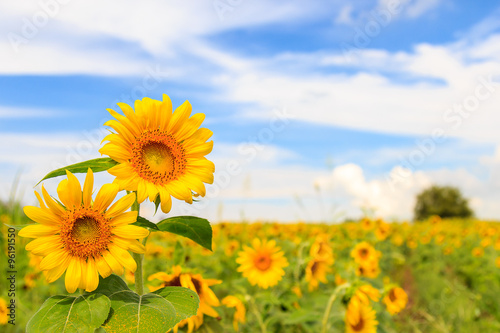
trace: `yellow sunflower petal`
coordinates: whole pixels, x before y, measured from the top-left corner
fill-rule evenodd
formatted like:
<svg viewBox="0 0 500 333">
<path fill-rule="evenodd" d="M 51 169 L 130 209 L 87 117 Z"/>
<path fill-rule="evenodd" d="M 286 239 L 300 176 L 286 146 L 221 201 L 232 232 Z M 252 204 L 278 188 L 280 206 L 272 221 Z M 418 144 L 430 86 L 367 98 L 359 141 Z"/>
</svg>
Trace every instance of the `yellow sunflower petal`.
<svg viewBox="0 0 500 333">
<path fill-rule="evenodd" d="M 92 169 L 88 168 L 87 174 L 85 180 L 83 188 L 83 192 L 82 197 L 84 206 L 88 207 L 91 205 L 92 199 L 93 188 L 94 178 Z"/>
<path fill-rule="evenodd" d="M 87 262 L 86 288 L 84 289 L 88 292 L 93 292 L 97 287 L 99 283 L 99 276 L 96 264 L 93 258 L 89 258 Z"/>
<path fill-rule="evenodd" d="M 115 217 L 110 221 L 110 225 L 112 226 L 116 226 L 129 224 L 133 223 L 137 221 L 138 212 L 136 211 L 129 211 L 131 212 L 126 212 L 119 215 Z"/>
<path fill-rule="evenodd" d="M 58 226 L 50 225 L 37 224 L 33 225 L 30 225 L 25 227 L 19 231 L 18 235 L 22 237 L 31 238 L 35 238 L 53 235 L 54 234 L 59 231 L 59 227 Z"/>
<path fill-rule="evenodd" d="M 107 251 L 103 253 L 103 257 L 106 262 L 115 274 L 119 275 L 123 275 L 124 270 L 123 269 L 123 265 L 120 264 L 110 252 Z"/>
<path fill-rule="evenodd" d="M 112 274 L 112 270 L 103 257 L 100 257 L 95 259 L 96 265 L 96 267 L 100 275 L 104 278 L 108 277 L 109 276 Z"/>
<path fill-rule="evenodd" d="M 66 256 L 57 266 L 47 271 L 46 278 L 47 283 L 51 283 L 59 279 L 66 270 L 67 269 L 72 258 L 71 256 Z"/>
<path fill-rule="evenodd" d="M 106 212 L 106 217 L 111 218 L 115 217 L 122 213 L 131 207 L 133 203 L 134 203 L 136 198 L 136 194 L 134 193 L 130 193 L 120 199 L 109 208 Z"/>
<path fill-rule="evenodd" d="M 114 258 L 123 266 L 127 269 L 133 272 L 135 272 L 137 268 L 137 265 L 135 261 L 129 253 L 125 250 L 113 244 L 109 244 L 109 251 Z"/>
<path fill-rule="evenodd" d="M 26 206 L 22 209 L 27 216 L 27 217 L 36 222 L 46 225 L 54 225 L 59 224 L 60 220 L 58 216 L 53 213 L 49 209 L 45 208 L 40 208 L 32 206 Z"/>
<path fill-rule="evenodd" d="M 149 231 L 146 229 L 142 227 L 131 225 L 121 225 L 116 227 L 115 227 L 112 232 L 116 235 L 123 238 L 130 239 L 141 239 L 146 237 L 149 235 Z"/>
<path fill-rule="evenodd" d="M 104 211 L 112 202 L 115 198 L 119 190 L 119 186 L 116 184 L 104 184 L 99 191 L 96 196 L 95 201 L 93 206 L 94 210 L 100 211 Z"/>
<path fill-rule="evenodd" d="M 81 271 L 82 271 L 80 258 L 75 257 L 70 260 L 66 273 L 65 278 L 65 282 L 66 290 L 70 293 L 74 293 L 78 287 L 80 283 L 81 275 Z"/>
</svg>

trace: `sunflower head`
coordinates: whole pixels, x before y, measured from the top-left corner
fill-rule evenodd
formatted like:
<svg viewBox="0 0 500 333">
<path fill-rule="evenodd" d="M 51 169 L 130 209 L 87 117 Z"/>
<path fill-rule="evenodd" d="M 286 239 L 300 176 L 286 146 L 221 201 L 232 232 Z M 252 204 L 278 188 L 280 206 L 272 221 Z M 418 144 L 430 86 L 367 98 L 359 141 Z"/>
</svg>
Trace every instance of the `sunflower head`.
<svg viewBox="0 0 500 333">
<path fill-rule="evenodd" d="M 378 322 L 376 319 L 376 314 L 374 309 L 369 305 L 360 302 L 358 298 L 354 297 L 349 301 L 347 308 L 345 320 L 346 333 L 376 333 L 377 329 Z"/>
<path fill-rule="evenodd" d="M 308 283 L 308 288 L 310 292 L 318 288 L 319 282 L 326 283 L 328 282 L 326 277 L 329 272 L 331 272 L 331 265 L 334 262 L 322 260 L 317 258 L 312 258 L 309 262 L 306 268 L 306 274 L 305 278 Z"/>
<path fill-rule="evenodd" d="M 210 287 L 223 282 L 221 280 L 209 279 L 205 279 L 200 274 L 184 273 L 183 274 L 181 266 L 174 266 L 172 274 L 161 272 L 149 276 L 148 281 L 157 280 L 161 281 L 160 286 L 156 287 L 150 287 L 151 291 L 157 290 L 164 287 L 171 286 L 178 286 L 188 288 L 194 291 L 198 294 L 200 301 L 197 315 L 191 317 L 181 321 L 174 330 L 187 325 L 189 333 L 203 324 L 203 316 L 207 315 L 215 318 L 219 316 L 216 310 L 212 307 L 220 306 L 220 301 Z"/>
<path fill-rule="evenodd" d="M 35 255 L 43 257 L 38 267 L 45 272 L 46 278 L 49 283 L 55 281 L 66 271 L 65 282 L 67 291 L 73 293 L 78 287 L 90 292 L 97 289 L 99 273 L 104 278 L 114 272 L 118 275 L 123 275 L 123 266 L 132 271 L 136 271 L 136 264 L 128 250 L 138 253 L 144 253 L 145 247 L 137 240 L 147 236 L 149 231 L 141 227 L 129 225 L 137 220 L 137 212 L 126 212 L 131 206 L 135 200 L 135 194 L 129 194 L 112 204 L 119 190 L 118 185 L 114 184 L 106 184 L 98 192 L 94 200 L 92 199 L 93 185 L 93 173 L 89 168 L 82 191 L 80 182 L 71 172 L 67 171 L 67 179 L 62 180 L 57 189 L 60 202 L 53 199 L 42 185 L 42 192 L 43 198 L 35 191 L 41 207 L 28 206 L 24 207 L 24 212 L 29 218 L 38 223 L 24 228 L 18 233 L 21 237 L 36 238 L 26 246 L 26 250 L 30 251 Z"/>
<path fill-rule="evenodd" d="M 255 238 L 252 242 L 252 247 L 243 246 L 243 251 L 239 252 L 236 262 L 239 264 L 238 271 L 242 273 L 249 281 L 251 285 L 257 285 L 262 288 L 266 289 L 277 284 L 281 280 L 285 273 L 283 268 L 288 267 L 288 262 L 281 248 L 277 246 L 275 240 L 266 240 L 262 241 L 258 238 Z"/>
<path fill-rule="evenodd" d="M 383 299 L 383 302 L 386 306 L 389 313 L 392 314 L 396 314 L 405 308 L 408 301 L 408 296 L 402 288 L 398 287 L 390 288 Z"/>
<path fill-rule="evenodd" d="M 233 326 L 235 330 L 235 331 L 239 331 L 238 324 L 241 323 L 245 323 L 246 321 L 246 310 L 244 305 L 242 301 L 238 298 L 234 296 L 228 295 L 230 296 L 226 296 L 222 301 L 222 305 L 223 304 L 230 308 L 236 308 L 236 311 L 233 318 Z"/>
<path fill-rule="evenodd" d="M 106 136 L 103 141 L 109 141 L 99 150 L 101 154 L 107 155 L 119 163 L 107 171 L 116 177 L 114 182 L 122 189 L 130 191 L 137 191 L 137 199 L 140 204 L 148 197 L 151 202 L 160 199 L 162 212 L 169 213 L 172 204 L 171 197 L 191 203 L 194 196 L 204 196 L 206 192 L 204 183 L 213 184 L 214 164 L 204 157 L 212 151 L 213 141 L 206 142 L 213 135 L 211 130 L 204 128 L 199 128 L 206 116 L 201 113 L 195 114 L 190 117 L 192 109 L 191 104 L 187 101 L 180 106 L 173 112 L 170 99 L 167 95 L 163 95 L 163 101 L 146 98 L 135 102 L 134 108 L 124 103 L 117 103 L 124 115 L 118 113 L 110 109 L 108 110 L 115 119 L 104 123 L 116 131 Z"/>
</svg>

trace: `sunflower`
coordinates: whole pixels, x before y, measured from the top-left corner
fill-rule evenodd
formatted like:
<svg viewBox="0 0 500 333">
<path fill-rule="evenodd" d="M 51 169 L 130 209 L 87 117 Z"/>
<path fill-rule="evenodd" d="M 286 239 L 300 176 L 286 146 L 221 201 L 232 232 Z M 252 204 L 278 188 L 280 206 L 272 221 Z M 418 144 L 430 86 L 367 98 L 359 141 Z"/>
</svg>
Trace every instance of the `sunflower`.
<svg viewBox="0 0 500 333">
<path fill-rule="evenodd" d="M 306 274 L 305 278 L 308 283 L 308 291 L 312 291 L 317 289 L 319 285 L 319 281 L 325 284 L 328 282 L 326 276 L 331 270 L 331 264 L 334 262 L 319 259 L 317 258 L 312 258 L 309 262 L 306 268 Z"/>
<path fill-rule="evenodd" d="M 179 328 L 188 325 L 188 333 L 199 328 L 203 323 L 203 316 L 207 315 L 215 318 L 220 316 L 213 307 L 220 305 L 220 301 L 209 287 L 223 282 L 221 280 L 209 279 L 204 279 L 200 274 L 182 273 L 182 268 L 179 266 L 174 266 L 172 275 L 163 272 L 159 272 L 149 276 L 148 281 L 151 281 L 157 279 L 163 282 L 157 287 L 150 287 L 151 292 L 167 286 L 179 286 L 191 289 L 198 294 L 200 301 L 197 314 L 189 318 L 183 320 L 174 327 L 174 332 L 177 332 Z"/>
<path fill-rule="evenodd" d="M 42 185 L 42 193 L 45 203 L 40 195 L 36 192 L 41 208 L 30 206 L 23 207 L 25 214 L 31 219 L 39 224 L 31 225 L 24 228 L 19 232 L 20 237 L 37 238 L 26 245 L 26 249 L 36 255 L 44 257 L 40 263 L 40 269 L 44 271 L 48 283 L 55 282 L 66 270 L 65 281 L 66 288 L 69 293 L 73 293 L 78 287 L 90 292 L 97 288 L 99 280 L 99 274 L 104 278 L 113 273 L 120 275 L 124 273 L 123 266 L 132 271 L 136 271 L 136 263 L 127 250 L 139 253 L 145 253 L 145 247 L 137 240 L 148 236 L 149 231 L 141 227 L 129 225 L 137 220 L 137 211 L 125 212 L 135 202 L 135 194 L 131 193 L 122 198 L 108 208 L 115 198 L 119 190 L 118 184 L 106 184 L 99 191 L 92 202 L 93 180 L 93 173 L 89 168 L 82 191 L 81 184 L 71 172 L 67 171 L 67 178 L 61 181 L 57 189 L 59 198 L 62 203 L 54 201 Z"/>
<path fill-rule="evenodd" d="M 345 323 L 346 329 L 346 333 L 376 333 L 377 329 L 378 322 L 376 319 L 376 312 L 372 308 L 372 307 L 361 302 L 355 297 L 349 301 L 346 312 Z"/>
<path fill-rule="evenodd" d="M 255 238 L 252 242 L 252 248 L 245 245 L 243 247 L 243 251 L 239 252 L 236 262 L 240 265 L 237 270 L 243 273 L 243 276 L 247 278 L 251 285 L 257 285 L 262 288 L 266 289 L 277 284 L 281 280 L 285 273 L 283 269 L 288 266 L 288 262 L 283 253 L 274 240 L 266 240 L 262 241 L 258 238 Z"/>
<path fill-rule="evenodd" d="M 379 275 L 380 271 L 379 264 L 378 266 L 378 261 L 372 260 L 362 263 L 364 264 L 359 264 L 355 272 L 357 276 L 361 276 L 369 278 L 375 278 Z"/>
<path fill-rule="evenodd" d="M 357 288 L 353 297 L 357 297 L 361 303 L 366 304 L 364 305 L 369 305 L 371 300 L 374 302 L 378 302 L 380 297 L 380 293 L 379 290 L 368 284 L 366 284 Z"/>
<path fill-rule="evenodd" d="M 246 311 L 245 307 L 240 299 L 234 296 L 229 295 L 231 296 L 227 296 L 222 300 L 222 304 L 226 305 L 228 307 L 232 307 L 236 308 L 236 311 L 234 315 L 233 322 L 233 326 L 235 330 L 235 331 L 239 331 L 238 327 L 238 323 L 245 323 L 246 321 Z"/>
<path fill-rule="evenodd" d="M 372 245 L 365 241 L 363 241 L 355 246 L 353 250 L 351 252 L 351 257 L 353 257 L 356 263 L 361 264 L 363 264 L 370 261 L 377 260 L 377 262 L 380 256 L 380 252 L 376 251 Z"/>
<path fill-rule="evenodd" d="M 408 296 L 403 289 L 398 287 L 393 287 L 389 291 L 383 299 L 383 301 L 386 305 L 387 309 L 390 314 L 398 314 L 401 310 L 405 308 L 408 301 Z"/>
<path fill-rule="evenodd" d="M 146 98 L 135 102 L 135 110 L 130 106 L 124 103 L 118 103 L 125 116 L 109 109 L 110 114 L 117 120 L 110 120 L 104 124 L 114 129 L 117 133 L 112 133 L 105 137 L 103 141 L 109 141 L 98 152 L 107 155 L 119 163 L 107 171 L 116 177 L 114 182 L 119 185 L 120 190 L 137 191 L 137 199 L 140 204 L 147 198 L 152 202 L 159 198 L 161 202 L 161 208 L 163 212 L 168 213 L 172 206 L 171 196 L 189 203 L 193 202 L 193 195 L 205 196 L 206 191 L 204 183 L 213 184 L 215 165 L 204 157 L 212 151 L 213 141 L 205 142 L 213 135 L 211 130 L 204 128 L 199 128 L 205 117 L 201 112 L 190 117 L 192 109 L 191 105 L 187 100 L 172 113 L 172 105 L 170 99 L 167 95 L 163 95 L 163 101 Z"/>
</svg>

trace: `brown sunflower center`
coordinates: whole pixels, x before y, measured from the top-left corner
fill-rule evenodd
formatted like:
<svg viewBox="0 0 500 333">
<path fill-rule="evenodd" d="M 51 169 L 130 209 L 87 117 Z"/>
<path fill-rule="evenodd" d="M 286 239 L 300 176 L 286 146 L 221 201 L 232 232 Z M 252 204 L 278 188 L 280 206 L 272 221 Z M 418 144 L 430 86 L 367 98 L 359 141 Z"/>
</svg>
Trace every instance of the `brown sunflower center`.
<svg viewBox="0 0 500 333">
<path fill-rule="evenodd" d="M 270 257 L 268 256 L 270 255 L 260 254 L 262 255 L 258 255 L 254 260 L 254 264 L 256 268 L 262 271 L 267 271 L 270 267 L 272 262 Z"/>
<path fill-rule="evenodd" d="M 362 331 L 365 325 L 365 323 L 361 315 L 359 321 L 355 326 L 352 326 L 353 331 L 359 332 Z"/>
<path fill-rule="evenodd" d="M 132 147 L 132 155 L 131 164 L 137 172 L 140 177 L 155 184 L 162 185 L 166 184 L 176 179 L 185 172 L 186 162 L 185 151 L 181 144 L 177 142 L 173 136 L 157 129 L 152 131 L 146 131 L 135 141 Z"/>
<path fill-rule="evenodd" d="M 318 271 L 320 263 L 317 261 L 315 261 L 311 267 L 311 271 L 313 275 Z"/>
<path fill-rule="evenodd" d="M 365 258 L 367 257 L 369 252 L 368 251 L 366 248 L 364 248 L 360 250 L 360 257 Z"/>
<path fill-rule="evenodd" d="M 395 292 L 395 289 L 391 289 L 388 296 L 389 296 L 390 301 L 393 302 L 397 299 Z"/>
<path fill-rule="evenodd" d="M 86 207 L 81 207 L 73 211 L 68 211 L 67 215 L 63 222 L 61 230 L 61 237 L 65 247 L 70 254 L 85 259 L 91 257 L 96 257 L 106 250 L 111 238 L 111 228 L 109 224 L 109 219 L 105 218 L 103 214 L 92 210 Z"/>
</svg>

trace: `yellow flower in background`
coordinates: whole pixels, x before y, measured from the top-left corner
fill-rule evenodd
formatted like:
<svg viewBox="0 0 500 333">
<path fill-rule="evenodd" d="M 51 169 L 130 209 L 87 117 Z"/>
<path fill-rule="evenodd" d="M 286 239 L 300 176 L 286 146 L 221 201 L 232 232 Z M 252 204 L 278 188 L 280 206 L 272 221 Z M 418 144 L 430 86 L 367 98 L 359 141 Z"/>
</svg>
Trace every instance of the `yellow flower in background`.
<svg viewBox="0 0 500 333">
<path fill-rule="evenodd" d="M 9 310 L 7 307 L 7 305 L 4 299 L 0 297 L 0 325 L 6 325 L 8 321 L 8 318 Z"/>
<path fill-rule="evenodd" d="M 226 255 L 226 256 L 230 257 L 239 249 L 240 245 L 240 243 L 236 240 L 230 240 L 226 245 L 224 251 Z"/>
<path fill-rule="evenodd" d="M 475 247 L 477 248 L 473 248 L 472 253 L 473 256 L 476 257 L 482 257 L 484 254 L 484 249 L 481 247 Z"/>
<path fill-rule="evenodd" d="M 109 121 L 104 124 L 112 128 L 117 132 L 107 135 L 103 141 L 109 141 L 98 152 L 109 156 L 120 163 L 107 171 L 116 177 L 115 183 L 119 185 L 120 190 L 137 191 L 137 199 L 140 204 L 147 198 L 153 202 L 159 196 L 161 203 L 161 208 L 164 213 L 169 213 L 172 204 L 171 196 L 192 204 L 194 190 L 195 195 L 204 196 L 206 192 L 204 183 L 213 184 L 215 165 L 204 157 L 212 151 L 213 141 L 205 142 L 214 134 L 209 129 L 199 128 L 205 117 L 201 112 L 190 117 L 192 109 L 191 105 L 187 100 L 173 112 L 170 99 L 167 95 L 163 95 L 163 101 L 146 98 L 135 102 L 134 108 L 124 103 L 118 103 L 125 116 L 110 109 L 107 109 L 116 120 Z"/>
<path fill-rule="evenodd" d="M 203 323 L 203 316 L 207 315 L 215 318 L 219 316 L 217 312 L 213 307 L 219 306 L 220 302 L 216 295 L 209 287 L 222 283 L 222 280 L 210 279 L 204 279 L 200 274 L 182 273 L 182 268 L 179 266 L 174 266 L 172 275 L 163 272 L 159 272 L 149 276 L 148 281 L 151 281 L 157 279 L 161 281 L 161 286 L 148 288 L 153 291 L 169 286 L 179 286 L 191 289 L 198 294 L 200 301 L 198 311 L 196 315 L 181 321 L 181 322 L 174 327 L 174 332 L 178 332 L 178 329 L 188 325 L 188 333 L 190 333 L 199 328 Z"/>
<path fill-rule="evenodd" d="M 310 255 L 311 257 L 320 258 L 329 261 L 333 264 L 333 251 L 331 246 L 329 242 L 329 237 L 325 234 L 321 234 L 316 237 L 315 241 L 311 247 L 310 251 Z"/>
<path fill-rule="evenodd" d="M 240 265 L 237 270 L 243 274 L 243 276 L 247 278 L 251 285 L 257 285 L 262 288 L 266 289 L 277 284 L 281 280 L 285 273 L 283 268 L 288 267 L 288 261 L 284 256 L 284 252 L 277 246 L 275 240 L 266 240 L 262 241 L 258 238 L 255 238 L 252 242 L 252 248 L 245 245 L 243 247 L 243 251 L 239 252 L 236 262 Z"/>
<path fill-rule="evenodd" d="M 377 261 L 373 260 L 369 261 L 367 261 L 362 264 L 359 264 L 355 272 L 357 276 L 361 276 L 374 279 L 375 278 L 379 275 L 380 271 L 380 269 Z"/>
<path fill-rule="evenodd" d="M 361 302 L 356 298 L 352 298 L 349 302 L 346 313 L 345 322 L 346 329 L 346 333 L 377 333 L 377 328 L 378 322 L 376 319 L 376 313 L 371 306 L 365 304 Z"/>
<path fill-rule="evenodd" d="M 343 284 L 347 282 L 347 280 L 343 279 L 340 274 L 336 274 L 335 277 L 335 284 L 338 286 Z"/>
<path fill-rule="evenodd" d="M 246 321 L 246 310 L 241 300 L 234 296 L 227 296 L 222 300 L 222 304 L 226 305 L 228 307 L 232 308 L 236 308 L 236 311 L 233 318 L 233 326 L 235 330 L 235 331 L 239 331 L 239 326 L 238 328 L 239 323 L 245 323 Z"/>
<path fill-rule="evenodd" d="M 386 223 L 381 220 L 377 221 L 377 227 L 375 230 L 375 235 L 378 240 L 381 241 L 385 240 L 389 235 L 390 234 L 391 226 L 387 223 Z"/>
<path fill-rule="evenodd" d="M 369 305 L 371 300 L 374 302 L 378 302 L 380 298 L 380 294 L 379 290 L 368 284 L 365 284 L 356 289 L 355 293 L 353 297 L 357 297 L 361 303 L 366 304 L 364 305 Z"/>
<path fill-rule="evenodd" d="M 383 303 L 387 306 L 387 311 L 391 314 L 396 314 L 405 308 L 408 301 L 408 296 L 403 289 L 398 287 L 393 287 L 389 291 L 383 299 Z"/>
<path fill-rule="evenodd" d="M 380 252 L 376 251 L 374 247 L 367 242 L 363 241 L 355 246 L 351 252 L 351 257 L 353 257 L 356 263 L 360 264 L 364 264 L 371 261 L 376 260 L 380 257 Z"/>
<path fill-rule="evenodd" d="M 331 271 L 331 267 L 332 262 L 327 261 L 315 258 L 312 258 L 309 262 L 305 270 L 306 274 L 305 278 L 308 283 L 308 291 L 312 291 L 317 289 L 319 285 L 319 281 L 325 284 L 328 283 L 326 276 Z"/>
<path fill-rule="evenodd" d="M 375 225 L 374 220 L 373 222 L 370 218 L 364 217 L 360 222 L 361 225 L 364 230 L 367 231 L 371 230 L 374 226 Z"/>
<path fill-rule="evenodd" d="M 19 231 L 19 236 L 36 239 L 27 244 L 26 249 L 36 255 L 44 257 L 40 263 L 40 269 L 45 271 L 47 282 L 54 282 L 66 271 L 65 283 L 68 293 L 74 293 L 78 287 L 89 292 L 97 288 L 99 280 L 99 274 L 105 278 L 113 272 L 118 275 L 123 275 L 123 266 L 132 271 L 136 271 L 136 263 L 127 250 L 139 253 L 144 253 L 146 248 L 137 240 L 147 236 L 149 231 L 141 227 L 129 225 L 137 220 L 137 211 L 125 212 L 135 202 L 135 194 L 129 194 L 112 204 L 119 190 L 118 185 L 114 184 L 107 184 L 102 187 L 97 194 L 94 202 L 92 202 L 93 182 L 93 172 L 89 169 L 84 183 L 83 192 L 79 181 L 72 173 L 67 171 L 67 178 L 61 181 L 57 189 L 59 198 L 63 205 L 54 200 L 42 185 L 42 193 L 45 203 L 39 194 L 35 192 L 41 207 L 28 206 L 24 207 L 24 211 L 27 216 L 38 224 L 28 226 Z"/>
</svg>

